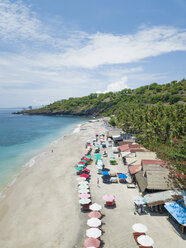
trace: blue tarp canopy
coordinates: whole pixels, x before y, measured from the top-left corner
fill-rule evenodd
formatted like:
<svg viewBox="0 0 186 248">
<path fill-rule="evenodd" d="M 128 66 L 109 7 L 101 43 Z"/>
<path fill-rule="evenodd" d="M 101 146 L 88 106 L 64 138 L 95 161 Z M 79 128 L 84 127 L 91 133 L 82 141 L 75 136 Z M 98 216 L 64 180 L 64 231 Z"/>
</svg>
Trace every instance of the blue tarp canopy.
<svg viewBox="0 0 186 248">
<path fill-rule="evenodd" d="M 109 175 L 109 172 L 108 171 L 104 171 L 100 174 L 103 175 Z"/>
<path fill-rule="evenodd" d="M 128 176 L 122 173 L 117 175 L 119 176 L 117 177 L 124 179 L 126 179 Z"/>
<path fill-rule="evenodd" d="M 186 209 L 181 205 L 176 202 L 172 203 L 169 203 L 165 204 L 165 207 L 170 214 L 175 218 L 178 223 L 182 225 L 186 224 Z"/>
</svg>

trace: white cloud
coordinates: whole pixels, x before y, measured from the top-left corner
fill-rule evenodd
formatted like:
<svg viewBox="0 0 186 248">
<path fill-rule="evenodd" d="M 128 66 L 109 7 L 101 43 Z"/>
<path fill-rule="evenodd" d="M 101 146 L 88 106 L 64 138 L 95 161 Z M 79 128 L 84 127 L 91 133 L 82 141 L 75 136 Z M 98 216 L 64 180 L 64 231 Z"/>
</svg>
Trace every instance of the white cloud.
<svg viewBox="0 0 186 248">
<path fill-rule="evenodd" d="M 91 34 L 77 30 L 67 30 L 62 23 L 60 27 L 56 28 L 55 23 L 52 27 L 47 24 L 42 22 L 36 14 L 31 11 L 30 7 L 24 5 L 22 1 L 0 0 L 0 37 L 4 45 L 4 52 L 0 52 L 0 80 L 1 94 L 0 98 L 3 104 L 8 99 L 14 102 L 19 99 L 19 105 L 29 101 L 38 102 L 48 102 L 55 99 L 66 98 L 72 96 L 81 96 L 95 91 L 100 88 L 102 92 L 109 91 L 117 91 L 125 88 L 129 88 L 127 79 L 135 78 L 136 81 L 145 79 L 135 75 L 140 73 L 144 75 L 142 66 L 137 65 L 128 67 L 128 63 L 139 62 L 143 59 L 175 51 L 186 51 L 186 30 L 168 26 L 144 27 L 139 29 L 136 33 L 128 34 L 97 33 Z M 6 43 L 15 52 L 6 52 Z M 156 73 L 152 76 L 156 79 Z M 146 78 L 152 78 L 149 74 Z"/>
</svg>

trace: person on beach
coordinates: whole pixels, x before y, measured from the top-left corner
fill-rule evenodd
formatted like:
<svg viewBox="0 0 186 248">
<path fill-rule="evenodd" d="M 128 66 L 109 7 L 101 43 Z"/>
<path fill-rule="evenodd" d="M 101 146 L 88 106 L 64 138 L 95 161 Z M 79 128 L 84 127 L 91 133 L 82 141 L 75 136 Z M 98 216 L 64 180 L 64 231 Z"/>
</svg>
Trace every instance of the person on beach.
<svg viewBox="0 0 186 248">
<path fill-rule="evenodd" d="M 99 178 L 97 178 L 97 185 L 99 185 Z"/>
</svg>

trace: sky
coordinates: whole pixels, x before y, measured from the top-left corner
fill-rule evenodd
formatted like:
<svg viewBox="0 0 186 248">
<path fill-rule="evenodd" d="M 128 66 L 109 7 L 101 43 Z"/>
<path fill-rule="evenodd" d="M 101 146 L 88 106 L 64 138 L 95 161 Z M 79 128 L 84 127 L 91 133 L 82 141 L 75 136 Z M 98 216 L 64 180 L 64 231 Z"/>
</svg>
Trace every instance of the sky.
<svg viewBox="0 0 186 248">
<path fill-rule="evenodd" d="M 185 78 L 186 68 L 186 0 L 86 0 L 0 0 L 0 107 L 15 107 L 42 106 L 58 100 L 87 95 L 96 92 L 118 91 L 127 88 L 135 88 L 155 82 L 162 84 Z"/>
</svg>

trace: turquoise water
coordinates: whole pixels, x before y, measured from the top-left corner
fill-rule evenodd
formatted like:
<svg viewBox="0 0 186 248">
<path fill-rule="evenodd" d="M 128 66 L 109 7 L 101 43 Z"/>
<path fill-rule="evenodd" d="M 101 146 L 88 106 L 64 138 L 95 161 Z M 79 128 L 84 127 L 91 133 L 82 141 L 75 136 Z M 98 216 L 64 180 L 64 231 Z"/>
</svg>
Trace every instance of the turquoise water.
<svg viewBox="0 0 186 248">
<path fill-rule="evenodd" d="M 38 154 L 42 149 L 55 140 L 59 138 L 72 132 L 78 124 L 80 124 L 88 120 L 88 118 L 81 117 L 65 116 L 41 116 L 33 115 L 35 116 L 23 115 L 16 115 L 10 114 L 17 110 L 13 109 L 0 109 L 0 188 L 1 188 L 13 179 L 15 175 L 19 173 L 23 167 L 30 159 Z"/>
</svg>

